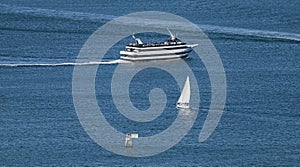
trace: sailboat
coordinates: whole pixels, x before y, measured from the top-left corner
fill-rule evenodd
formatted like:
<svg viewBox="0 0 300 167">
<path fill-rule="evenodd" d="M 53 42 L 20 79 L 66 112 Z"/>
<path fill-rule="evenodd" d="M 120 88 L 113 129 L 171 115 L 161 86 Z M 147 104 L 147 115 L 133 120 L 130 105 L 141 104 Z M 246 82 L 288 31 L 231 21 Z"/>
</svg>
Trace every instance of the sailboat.
<svg viewBox="0 0 300 167">
<path fill-rule="evenodd" d="M 189 77 L 188 75 L 185 83 L 185 84 L 183 88 L 180 96 L 176 104 L 176 108 L 179 109 L 181 108 L 186 109 L 190 108 L 189 104 L 190 98 L 190 84 Z"/>
</svg>

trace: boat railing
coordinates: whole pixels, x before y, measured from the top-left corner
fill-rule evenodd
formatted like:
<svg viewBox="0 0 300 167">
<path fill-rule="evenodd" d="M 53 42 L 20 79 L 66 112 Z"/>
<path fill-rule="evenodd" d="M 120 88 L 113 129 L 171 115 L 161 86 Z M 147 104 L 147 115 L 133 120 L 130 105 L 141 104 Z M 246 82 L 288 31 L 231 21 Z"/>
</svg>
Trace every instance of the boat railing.
<svg viewBox="0 0 300 167">
<path fill-rule="evenodd" d="M 126 46 L 135 47 L 141 47 L 139 48 L 148 47 L 152 47 L 167 46 L 179 45 L 183 45 L 187 44 L 183 42 L 171 41 L 164 41 L 166 42 L 156 43 L 149 43 L 141 44 L 133 43 L 135 44 L 131 43 Z"/>
</svg>

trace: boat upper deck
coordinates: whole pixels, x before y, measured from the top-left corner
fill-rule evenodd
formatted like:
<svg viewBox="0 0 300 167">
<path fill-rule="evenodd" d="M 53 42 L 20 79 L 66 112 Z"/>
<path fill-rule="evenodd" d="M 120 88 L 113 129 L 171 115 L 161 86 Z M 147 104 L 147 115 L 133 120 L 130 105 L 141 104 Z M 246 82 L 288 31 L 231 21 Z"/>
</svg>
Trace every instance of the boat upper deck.
<svg viewBox="0 0 300 167">
<path fill-rule="evenodd" d="M 147 43 L 143 44 L 135 43 L 131 43 L 125 46 L 132 47 L 144 48 L 151 47 L 156 47 L 171 46 L 186 45 L 186 43 L 178 41 L 174 41 L 168 40 L 168 41 L 157 43 Z"/>
</svg>

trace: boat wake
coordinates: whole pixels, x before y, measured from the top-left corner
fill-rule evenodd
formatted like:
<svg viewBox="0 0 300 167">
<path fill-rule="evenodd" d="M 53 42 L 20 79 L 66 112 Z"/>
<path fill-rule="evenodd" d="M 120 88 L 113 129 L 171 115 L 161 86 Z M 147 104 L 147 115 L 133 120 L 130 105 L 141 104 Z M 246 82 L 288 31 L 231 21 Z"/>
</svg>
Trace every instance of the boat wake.
<svg viewBox="0 0 300 167">
<path fill-rule="evenodd" d="M 28 63 L 10 64 L 11 63 L 5 64 L 0 64 L 0 67 L 47 67 L 64 66 L 80 66 L 97 65 L 109 65 L 125 63 L 131 63 L 128 61 L 118 59 L 116 60 L 109 61 L 97 62 L 84 62 L 78 63 L 74 62 L 58 63 Z"/>
<path fill-rule="evenodd" d="M 32 16 L 40 17 L 57 18 L 73 20 L 79 20 L 77 21 L 83 20 L 98 21 L 107 21 L 111 20 L 116 17 L 111 15 L 97 14 L 87 13 L 81 12 L 63 11 L 50 9 L 46 9 L 29 7 L 22 7 L 12 6 L 4 4 L 0 4 L 0 13 L 7 14 L 20 14 Z"/>
<path fill-rule="evenodd" d="M 300 42 L 300 34 L 290 33 L 284 32 L 280 32 L 263 30 L 259 30 L 240 28 L 226 27 L 210 25 L 197 25 L 205 31 L 207 32 L 216 33 L 220 33 L 224 34 L 233 35 L 247 36 L 263 38 L 274 39 L 279 39 L 284 40 L 295 41 Z"/>
<path fill-rule="evenodd" d="M 28 16 L 35 16 L 53 18 L 61 18 L 73 20 L 84 21 L 95 21 L 104 23 L 118 17 L 118 16 L 102 14 L 90 13 L 79 12 L 67 11 L 62 11 L 50 9 L 46 9 L 27 7 L 22 7 L 12 6 L 4 4 L 0 4 L 0 14 L 20 14 Z M 254 37 L 272 39 L 277 39 L 300 42 L 300 34 L 294 33 L 263 30 L 248 29 L 244 28 L 226 27 L 214 25 L 198 24 L 197 25 L 206 32 L 213 33 L 219 33 L 231 35 L 249 36 Z M 158 22 L 162 22 L 159 19 Z M 146 22 L 144 26 L 147 26 Z M 4 29 L 1 26 L 0 29 Z M 7 26 L 6 29 L 10 29 Z M 179 25 L 182 23 L 178 23 Z"/>
</svg>

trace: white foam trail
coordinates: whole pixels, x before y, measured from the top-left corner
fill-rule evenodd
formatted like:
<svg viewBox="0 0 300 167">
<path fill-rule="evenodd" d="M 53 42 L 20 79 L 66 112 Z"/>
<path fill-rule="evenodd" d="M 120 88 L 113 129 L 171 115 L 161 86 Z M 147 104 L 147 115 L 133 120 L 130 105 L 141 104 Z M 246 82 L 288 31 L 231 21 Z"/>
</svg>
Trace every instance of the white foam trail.
<svg viewBox="0 0 300 167">
<path fill-rule="evenodd" d="M 199 27 L 208 32 L 216 33 L 220 33 L 236 35 L 250 36 L 254 36 L 264 38 L 268 38 L 279 39 L 296 41 L 300 41 L 300 34 L 283 32 L 270 31 L 264 30 L 259 30 L 240 28 L 226 27 L 210 25 L 198 25 Z"/>
<path fill-rule="evenodd" d="M 132 63 L 129 61 L 118 59 L 116 60 L 114 60 L 106 62 L 101 62 L 101 64 L 115 64 L 128 63 Z"/>
<path fill-rule="evenodd" d="M 75 63 L 71 62 L 63 63 L 52 63 L 54 64 L 46 63 L 41 63 L 33 64 L 35 63 L 29 64 L 24 63 L 16 64 L 0 64 L 0 67 L 26 67 L 43 66 L 49 67 L 54 66 L 78 66 L 95 65 L 108 65 L 124 63 L 131 63 L 128 61 L 117 59 L 118 60 L 114 60 L 105 62 L 89 62 Z"/>
<path fill-rule="evenodd" d="M 22 14 L 36 16 L 63 18 L 74 20 L 88 20 L 101 22 L 101 20 L 105 22 L 113 19 L 117 17 L 117 16 L 101 14 L 90 13 L 78 12 L 66 11 L 62 11 L 47 9 L 36 8 L 26 7 L 19 7 L 2 4 L 0 4 L 0 13 L 11 14 L 15 13 L 18 14 Z M 295 33 L 281 32 L 264 30 L 260 30 L 241 28 L 226 27 L 213 25 L 199 24 L 198 25 L 200 28 L 207 32 L 228 34 L 231 35 L 235 35 L 250 36 L 264 38 L 278 39 L 295 41 L 300 42 L 300 34 Z M 158 23 L 161 23 L 162 21 L 158 19 Z M 145 27 L 147 24 L 145 21 Z M 179 25 L 182 23 L 178 23 Z"/>
<path fill-rule="evenodd" d="M 75 20 L 89 20 L 94 21 L 107 20 L 111 20 L 116 17 L 115 16 L 102 14 L 97 14 L 80 12 L 66 11 L 61 11 L 49 9 L 36 8 L 28 7 L 22 7 L 12 6 L 4 4 L 0 4 L 0 13 L 11 14 L 15 13 L 16 14 L 21 14 L 34 16 L 51 17 L 68 19 Z"/>
</svg>

